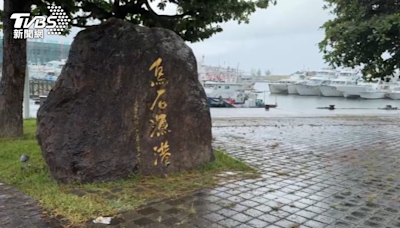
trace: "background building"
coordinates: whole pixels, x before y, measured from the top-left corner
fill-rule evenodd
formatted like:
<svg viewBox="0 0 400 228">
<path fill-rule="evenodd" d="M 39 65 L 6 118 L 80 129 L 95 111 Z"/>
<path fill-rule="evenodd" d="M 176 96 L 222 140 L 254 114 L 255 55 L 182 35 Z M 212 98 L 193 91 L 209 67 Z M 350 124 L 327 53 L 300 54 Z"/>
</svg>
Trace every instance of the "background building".
<svg viewBox="0 0 400 228">
<path fill-rule="evenodd" d="M 27 55 L 27 59 L 28 63 L 35 64 L 44 64 L 49 61 L 66 59 L 69 53 L 70 47 L 70 43 L 62 43 L 57 41 L 49 40 L 41 40 L 35 39 L 37 40 L 28 40 Z M 0 63 L 2 63 L 3 59 L 3 46 L 4 45 L 0 45 Z M 0 44 L 2 44 L 3 40 L 3 36 L 0 36 Z"/>
</svg>

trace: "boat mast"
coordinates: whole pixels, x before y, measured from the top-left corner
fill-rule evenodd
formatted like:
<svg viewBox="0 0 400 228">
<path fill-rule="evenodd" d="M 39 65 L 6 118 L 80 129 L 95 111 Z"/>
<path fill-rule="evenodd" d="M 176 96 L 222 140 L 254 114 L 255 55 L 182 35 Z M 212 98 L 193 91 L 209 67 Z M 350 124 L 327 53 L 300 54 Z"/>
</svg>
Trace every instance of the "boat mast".
<svg viewBox="0 0 400 228">
<path fill-rule="evenodd" d="M 236 82 L 236 84 L 239 80 L 241 83 L 241 78 L 239 78 L 239 62 L 237 63 L 236 76 L 236 80 L 235 78 Z"/>
</svg>

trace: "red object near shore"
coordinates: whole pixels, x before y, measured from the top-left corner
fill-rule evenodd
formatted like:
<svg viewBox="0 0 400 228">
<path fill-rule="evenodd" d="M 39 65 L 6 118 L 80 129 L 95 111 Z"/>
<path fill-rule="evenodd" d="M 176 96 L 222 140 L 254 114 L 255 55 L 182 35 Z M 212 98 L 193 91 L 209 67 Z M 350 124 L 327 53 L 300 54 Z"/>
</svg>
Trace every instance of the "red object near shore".
<svg viewBox="0 0 400 228">
<path fill-rule="evenodd" d="M 229 98 L 228 100 L 227 98 L 227 102 L 231 104 L 235 104 L 236 103 L 234 99 Z"/>
</svg>

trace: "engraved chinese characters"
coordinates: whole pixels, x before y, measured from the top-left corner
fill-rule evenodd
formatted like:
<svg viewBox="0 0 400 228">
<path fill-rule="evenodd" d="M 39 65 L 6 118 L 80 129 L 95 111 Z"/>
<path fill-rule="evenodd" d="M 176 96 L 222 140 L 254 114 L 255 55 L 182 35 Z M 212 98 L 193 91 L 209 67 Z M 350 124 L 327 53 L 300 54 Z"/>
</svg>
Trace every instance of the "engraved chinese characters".
<svg viewBox="0 0 400 228">
<path fill-rule="evenodd" d="M 161 158 L 160 162 L 163 164 L 168 165 L 169 163 L 169 161 L 168 160 L 171 155 L 169 146 L 168 141 L 167 139 L 165 142 L 161 142 L 161 145 L 159 146 L 154 147 L 153 149 L 155 153 L 156 157 L 154 164 L 155 165 L 159 164 L 158 163 L 158 159 L 157 154 L 158 153 L 160 158 Z"/>
<path fill-rule="evenodd" d="M 154 119 L 149 120 L 152 124 L 152 130 L 150 134 L 150 137 L 154 137 L 155 134 L 158 138 L 159 137 L 166 134 L 168 132 L 170 132 L 170 130 L 168 130 L 168 126 L 167 119 L 166 120 L 167 115 L 165 114 L 156 114 Z"/>
<path fill-rule="evenodd" d="M 167 102 L 162 99 L 166 92 L 165 85 L 169 82 L 164 76 L 162 62 L 162 58 L 159 58 L 150 66 L 149 71 L 154 71 L 154 75 L 157 81 L 151 81 L 151 87 L 157 87 L 157 96 L 151 105 L 150 110 L 153 111 L 157 108 L 162 111 L 167 107 Z M 163 113 L 154 114 L 154 118 L 149 121 L 152 125 L 152 129 L 150 133 L 151 138 L 155 137 L 160 137 L 165 135 L 170 131 L 168 128 L 167 115 Z M 157 146 L 153 147 L 154 153 L 156 157 L 153 165 L 159 165 L 159 159 L 161 164 L 168 165 L 171 154 L 168 142 L 168 140 L 164 140 Z"/>
</svg>

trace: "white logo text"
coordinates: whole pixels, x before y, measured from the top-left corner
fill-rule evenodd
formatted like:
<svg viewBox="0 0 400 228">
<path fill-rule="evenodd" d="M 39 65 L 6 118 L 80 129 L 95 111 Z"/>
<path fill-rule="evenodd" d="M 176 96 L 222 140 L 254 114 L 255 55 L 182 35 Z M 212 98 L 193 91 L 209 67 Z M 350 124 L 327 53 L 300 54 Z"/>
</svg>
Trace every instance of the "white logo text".
<svg viewBox="0 0 400 228">
<path fill-rule="evenodd" d="M 49 11 L 51 12 L 51 16 L 35 16 L 30 20 L 31 13 L 13 13 L 9 18 L 15 20 L 14 25 L 14 32 L 13 30 L 14 39 L 43 39 L 44 35 L 44 29 L 48 29 L 47 34 L 52 35 L 61 35 L 64 30 L 68 27 L 68 23 L 71 21 L 66 14 L 63 9 L 59 6 L 48 6 Z"/>
</svg>

